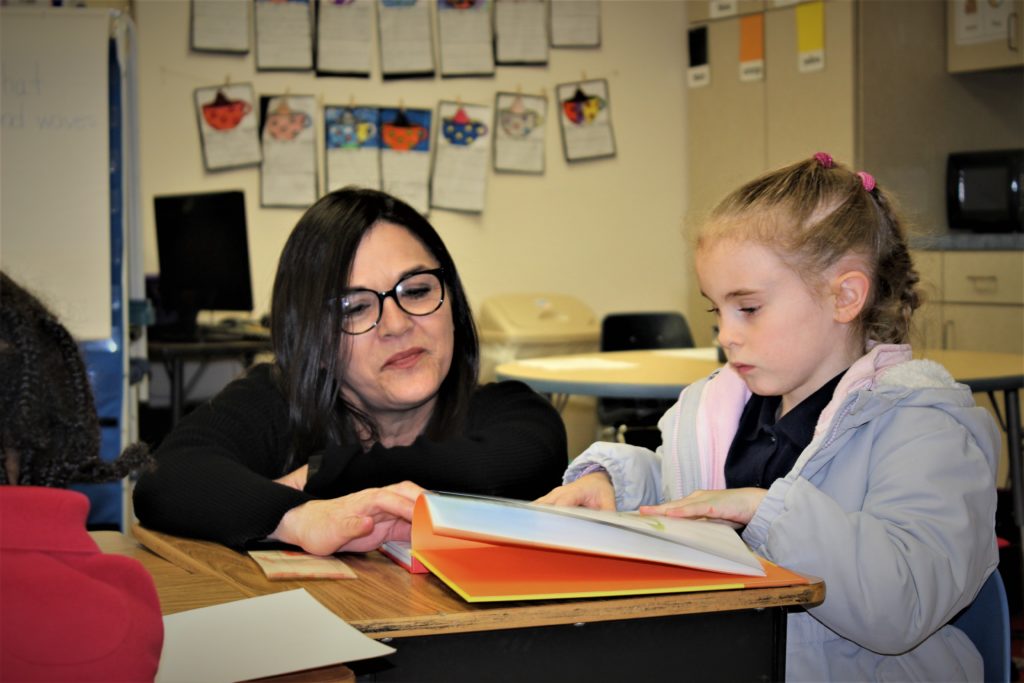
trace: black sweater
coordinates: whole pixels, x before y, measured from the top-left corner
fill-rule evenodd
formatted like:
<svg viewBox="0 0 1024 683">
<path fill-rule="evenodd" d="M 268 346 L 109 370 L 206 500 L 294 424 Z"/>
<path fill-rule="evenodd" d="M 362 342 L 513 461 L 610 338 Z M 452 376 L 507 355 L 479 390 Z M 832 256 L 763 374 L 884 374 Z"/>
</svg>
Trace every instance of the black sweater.
<svg viewBox="0 0 1024 683">
<path fill-rule="evenodd" d="M 284 475 L 291 442 L 286 399 L 271 379 L 271 365 L 258 365 L 183 419 L 156 451 L 156 467 L 139 478 L 134 491 L 135 512 L 144 526 L 171 534 L 211 540 L 239 548 L 272 532 L 288 510 L 314 498 L 333 498 L 364 489 L 409 480 L 429 489 L 477 493 L 524 499 L 537 498 L 559 484 L 567 462 L 566 434 L 560 417 L 549 402 L 518 381 L 483 385 L 474 393 L 462 433 L 439 443 L 421 436 L 410 446 L 387 448 L 377 445 L 364 452 L 359 444 L 329 444 L 319 467 L 302 492 L 271 481 Z"/>
</svg>

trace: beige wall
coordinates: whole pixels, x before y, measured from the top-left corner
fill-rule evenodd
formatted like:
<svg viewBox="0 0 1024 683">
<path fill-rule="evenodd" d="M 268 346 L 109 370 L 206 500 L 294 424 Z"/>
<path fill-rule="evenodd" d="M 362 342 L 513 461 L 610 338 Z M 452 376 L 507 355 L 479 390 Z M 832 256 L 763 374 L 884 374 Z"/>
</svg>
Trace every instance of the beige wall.
<svg viewBox="0 0 1024 683">
<path fill-rule="evenodd" d="M 618 157 L 569 165 L 564 161 L 558 124 L 548 126 L 546 172 L 543 176 L 488 175 L 486 210 L 479 216 L 434 209 L 430 216 L 454 255 L 475 308 L 489 295 L 513 291 L 552 291 L 575 295 L 600 314 L 619 309 L 683 309 L 689 257 L 680 231 L 684 209 L 684 2 L 651 0 L 602 2 L 602 47 L 596 50 L 552 50 L 546 68 L 498 67 L 495 78 L 406 80 L 383 83 L 377 71 L 371 79 L 317 78 L 308 73 L 256 73 L 252 54 L 241 57 L 189 53 L 189 4 L 184 0 L 136 0 L 133 7 L 138 39 L 142 215 L 146 272 L 158 271 L 151 202 L 154 195 L 242 188 L 246 195 L 256 314 L 267 311 L 275 266 L 284 241 L 300 215 L 297 209 L 260 209 L 258 169 L 204 172 L 192 97 L 193 89 L 230 81 L 254 83 L 256 94 L 315 94 L 328 104 L 360 103 L 432 108 L 443 98 L 492 105 L 497 90 L 552 94 L 555 85 L 587 78 L 608 78 Z"/>
</svg>

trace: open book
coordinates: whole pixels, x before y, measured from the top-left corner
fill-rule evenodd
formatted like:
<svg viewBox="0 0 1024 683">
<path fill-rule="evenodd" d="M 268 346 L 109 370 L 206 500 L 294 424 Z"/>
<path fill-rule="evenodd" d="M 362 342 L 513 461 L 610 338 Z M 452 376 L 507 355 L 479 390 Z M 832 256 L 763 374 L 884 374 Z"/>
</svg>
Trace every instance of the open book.
<svg viewBox="0 0 1024 683">
<path fill-rule="evenodd" d="M 749 550 L 731 526 L 714 521 L 648 516 L 631 513 L 558 507 L 485 496 L 427 492 L 417 500 L 413 521 L 412 554 L 467 601 L 600 596 L 806 584 L 807 579 L 759 559 Z"/>
</svg>

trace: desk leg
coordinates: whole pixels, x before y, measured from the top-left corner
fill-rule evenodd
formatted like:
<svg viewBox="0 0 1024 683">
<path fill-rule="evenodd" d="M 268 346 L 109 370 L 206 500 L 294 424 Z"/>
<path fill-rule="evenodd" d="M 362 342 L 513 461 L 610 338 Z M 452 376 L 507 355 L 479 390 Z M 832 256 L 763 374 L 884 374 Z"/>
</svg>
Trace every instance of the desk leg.
<svg viewBox="0 0 1024 683">
<path fill-rule="evenodd" d="M 177 424 L 181 417 L 183 412 L 184 360 L 175 356 L 170 362 L 170 384 L 172 415 L 172 428 Z"/>
</svg>

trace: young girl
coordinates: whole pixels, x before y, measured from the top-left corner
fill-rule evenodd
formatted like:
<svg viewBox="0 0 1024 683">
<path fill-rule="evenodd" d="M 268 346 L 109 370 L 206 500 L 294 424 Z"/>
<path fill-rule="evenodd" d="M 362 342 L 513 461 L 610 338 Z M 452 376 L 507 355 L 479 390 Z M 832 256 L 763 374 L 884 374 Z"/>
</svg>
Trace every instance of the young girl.
<svg viewBox="0 0 1024 683">
<path fill-rule="evenodd" d="M 719 321 L 719 340 L 730 362 L 718 372 L 686 389 L 660 423 L 664 443 L 657 453 L 621 444 L 596 443 L 571 463 L 564 482 L 540 502 L 622 509 L 675 516 L 721 518 L 744 524 L 743 538 L 756 553 L 783 566 L 825 579 L 827 597 L 822 605 L 790 616 L 787 641 L 788 680 L 982 680 L 981 657 L 965 635 L 947 623 L 969 604 L 997 562 L 994 528 L 997 431 L 988 413 L 974 405 L 970 391 L 932 361 L 912 360 L 907 342 L 912 311 L 918 306 L 917 281 L 901 224 L 890 199 L 867 173 L 851 173 L 820 152 L 814 158 L 762 176 L 731 194 L 713 211 L 696 244 L 696 268 L 701 287 Z"/>
</svg>

